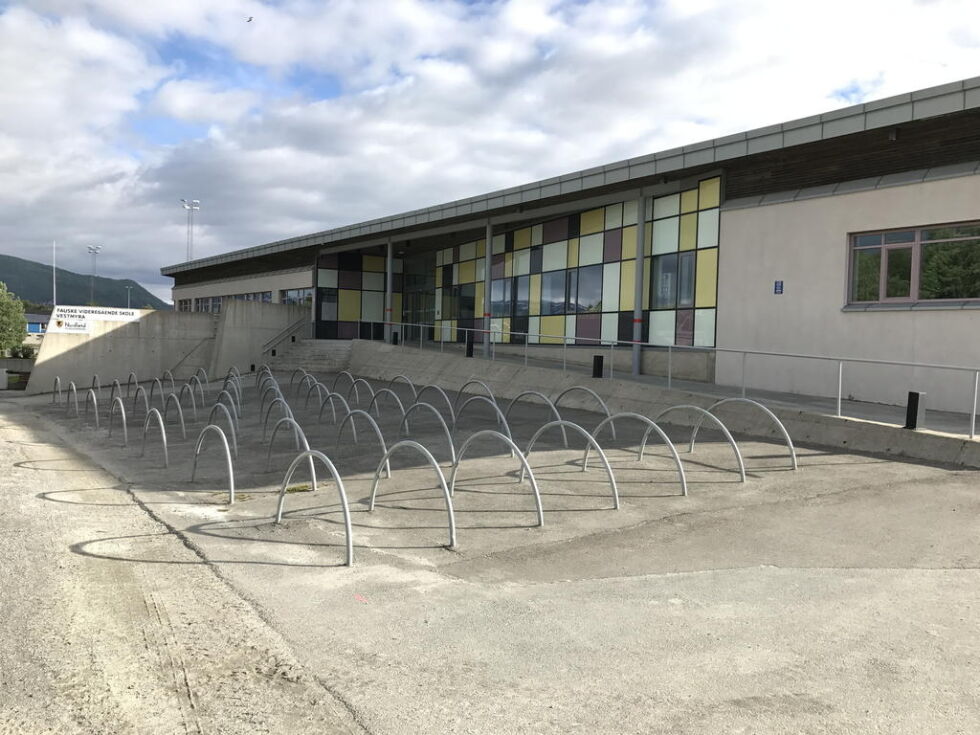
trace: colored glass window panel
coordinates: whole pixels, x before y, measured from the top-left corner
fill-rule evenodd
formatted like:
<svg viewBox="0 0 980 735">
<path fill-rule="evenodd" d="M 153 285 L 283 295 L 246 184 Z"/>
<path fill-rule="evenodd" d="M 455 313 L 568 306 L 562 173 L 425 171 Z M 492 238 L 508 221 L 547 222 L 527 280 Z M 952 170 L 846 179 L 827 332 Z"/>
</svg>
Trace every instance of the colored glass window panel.
<svg viewBox="0 0 980 735">
<path fill-rule="evenodd" d="M 565 309 L 565 272 L 561 271 L 541 273 L 541 314 L 546 315 L 562 314 Z"/>
<path fill-rule="evenodd" d="M 697 225 L 698 214 L 690 214 L 682 215 L 680 219 L 679 246 L 679 250 L 692 250 L 696 248 Z"/>
<path fill-rule="evenodd" d="M 681 192 L 680 199 L 680 209 L 682 214 L 685 213 L 695 212 L 698 208 L 698 189 L 693 189 Z"/>
<path fill-rule="evenodd" d="M 628 226 L 637 224 L 638 219 L 637 217 L 638 205 L 637 200 L 634 199 L 624 202 L 623 207 L 623 226 Z"/>
<path fill-rule="evenodd" d="M 675 340 L 675 344 L 682 345 L 693 346 L 694 340 L 694 309 L 683 309 L 676 312 Z"/>
<path fill-rule="evenodd" d="M 547 244 L 568 239 L 568 217 L 563 217 L 543 224 L 543 228 L 542 243 Z"/>
<path fill-rule="evenodd" d="M 373 256 L 365 255 L 362 259 L 362 269 L 363 271 L 384 273 L 386 269 L 385 264 L 386 258 L 379 256 Z"/>
<path fill-rule="evenodd" d="M 547 271 L 564 269 L 567 267 L 568 249 L 567 242 L 561 241 L 542 246 L 542 270 Z"/>
<path fill-rule="evenodd" d="M 338 271 L 333 269 L 319 269 L 317 276 L 317 286 L 323 288 L 337 288 L 338 284 Z"/>
<path fill-rule="evenodd" d="M 703 248 L 717 247 L 719 238 L 719 209 L 712 209 L 700 212 L 698 216 L 697 231 L 697 248 Z"/>
<path fill-rule="evenodd" d="M 657 220 L 652 223 L 652 232 L 653 254 L 657 255 L 674 252 L 678 251 L 680 225 L 680 221 L 678 217 L 670 217 L 665 219 Z"/>
<path fill-rule="evenodd" d="M 529 314 L 530 300 L 530 276 L 522 276 L 514 279 L 513 308 L 512 313 L 517 316 L 526 316 Z"/>
<path fill-rule="evenodd" d="M 657 345 L 670 345 L 674 344 L 675 332 L 676 312 L 672 310 L 667 310 L 663 311 L 653 311 L 649 312 L 649 343 Z"/>
<path fill-rule="evenodd" d="M 578 264 L 581 266 L 597 264 L 602 262 L 603 250 L 603 235 L 600 233 L 581 237 L 579 243 Z"/>
<path fill-rule="evenodd" d="M 623 203 L 616 203 L 605 207 L 605 218 L 604 229 L 607 230 L 621 228 L 623 223 Z"/>
<path fill-rule="evenodd" d="M 601 320 L 603 315 L 597 313 L 579 315 L 575 322 L 575 334 L 578 344 L 595 344 L 601 337 L 601 330 L 602 324 Z"/>
<path fill-rule="evenodd" d="M 678 258 L 677 254 L 671 254 L 657 257 L 653 259 L 653 275 L 652 284 L 653 288 L 652 299 L 652 308 L 657 309 L 667 308 L 672 309 L 676 307 L 677 299 L 677 280 Z"/>
<path fill-rule="evenodd" d="M 565 333 L 565 316 L 541 316 L 539 329 L 541 334 L 540 343 L 545 344 L 561 344 L 564 340 L 562 339 Z"/>
<path fill-rule="evenodd" d="M 528 275 L 531 270 L 531 250 L 527 249 L 516 251 L 513 255 L 513 276 Z"/>
<path fill-rule="evenodd" d="M 338 286 L 343 289 L 361 289 L 362 275 L 360 271 L 345 271 L 343 270 L 339 272 L 338 279 Z"/>
<path fill-rule="evenodd" d="M 619 298 L 620 290 L 620 268 L 621 266 L 619 262 L 614 262 L 603 265 L 602 293 L 603 297 L 601 303 L 601 310 L 605 312 L 620 310 Z"/>
<path fill-rule="evenodd" d="M 678 264 L 678 307 L 690 307 L 694 305 L 695 280 L 695 252 L 679 253 Z"/>
<path fill-rule="evenodd" d="M 543 224 L 537 224 L 531 227 L 531 240 L 530 244 L 532 247 L 540 245 L 543 243 Z"/>
<path fill-rule="evenodd" d="M 460 245 L 459 250 L 460 262 L 476 259 L 476 241 Z"/>
<path fill-rule="evenodd" d="M 653 219 L 660 219 L 665 217 L 676 216 L 680 214 L 680 194 L 674 194 L 654 199 L 653 204 Z"/>
<path fill-rule="evenodd" d="M 634 307 L 635 299 L 634 295 L 635 285 L 634 281 L 635 277 L 635 260 L 621 262 L 619 305 L 619 310 L 632 310 Z"/>
<path fill-rule="evenodd" d="M 352 290 L 344 290 L 342 289 L 338 291 L 338 318 L 342 321 L 360 321 L 361 297 L 360 291 Z"/>
<path fill-rule="evenodd" d="M 459 307 L 458 318 L 463 319 L 472 319 L 476 314 L 477 307 L 476 300 L 476 291 L 475 284 L 471 283 L 467 284 L 463 284 L 459 286 Z M 482 305 L 479 310 L 482 316 Z"/>
<path fill-rule="evenodd" d="M 567 258 L 567 268 L 573 268 L 578 266 L 579 246 L 579 238 L 575 238 L 568 241 Z"/>
<path fill-rule="evenodd" d="M 491 286 L 491 312 L 492 316 L 497 317 L 509 316 L 511 312 L 511 304 L 512 296 L 511 292 L 512 284 L 511 279 L 502 279 L 492 281 Z"/>
<path fill-rule="evenodd" d="M 384 321 L 384 295 L 382 292 L 368 291 L 361 291 L 361 321 Z"/>
<path fill-rule="evenodd" d="M 627 260 L 636 257 L 636 249 L 637 227 L 634 225 L 622 228 L 622 259 Z"/>
<path fill-rule="evenodd" d="M 606 231 L 603 236 L 603 262 L 607 263 L 620 260 L 622 255 L 622 228 Z"/>
<path fill-rule="evenodd" d="M 514 250 L 529 248 L 531 244 L 531 228 L 521 228 L 523 229 L 517 230 L 513 233 L 514 239 Z"/>
<path fill-rule="evenodd" d="M 459 281 L 461 283 L 471 283 L 476 280 L 476 261 L 474 260 L 460 262 L 458 271 Z"/>
<path fill-rule="evenodd" d="M 704 180 L 699 183 L 698 202 L 700 209 L 706 209 L 720 206 L 720 187 L 721 181 L 719 177 L 712 178 Z"/>
<path fill-rule="evenodd" d="M 603 208 L 597 209 L 582 213 L 580 217 L 580 235 L 587 235 L 601 232 L 604 228 L 605 220 L 605 212 Z"/>
<path fill-rule="evenodd" d="M 576 313 L 598 312 L 602 310 L 602 300 L 603 266 L 597 265 L 578 269 L 577 276 L 577 281 Z"/>
<path fill-rule="evenodd" d="M 707 307 L 712 307 L 716 306 L 718 248 L 698 251 L 696 265 L 696 291 L 695 306 L 700 308 Z"/>
<path fill-rule="evenodd" d="M 695 315 L 694 346 L 715 347 L 715 333 L 716 309 L 696 309 Z"/>
<path fill-rule="evenodd" d="M 544 249 L 543 246 L 536 246 L 531 248 L 530 253 L 530 273 L 538 273 L 542 272 L 543 268 Z"/>
<path fill-rule="evenodd" d="M 368 272 L 364 272 L 362 275 L 362 290 L 374 291 L 386 291 L 386 277 L 384 273 Z"/>
</svg>

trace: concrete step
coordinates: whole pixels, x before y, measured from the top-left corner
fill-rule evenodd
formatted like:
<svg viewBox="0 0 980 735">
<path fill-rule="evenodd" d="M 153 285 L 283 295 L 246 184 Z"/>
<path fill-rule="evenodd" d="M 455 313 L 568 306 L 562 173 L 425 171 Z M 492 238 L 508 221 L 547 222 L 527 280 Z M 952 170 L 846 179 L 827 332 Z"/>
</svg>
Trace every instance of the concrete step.
<svg viewBox="0 0 980 735">
<path fill-rule="evenodd" d="M 274 371 L 291 371 L 301 367 L 311 372 L 318 373 L 334 372 L 347 369 L 350 360 L 352 340 L 325 340 L 305 339 L 283 345 L 277 351 L 277 355 L 268 359 L 267 362 Z"/>
</svg>

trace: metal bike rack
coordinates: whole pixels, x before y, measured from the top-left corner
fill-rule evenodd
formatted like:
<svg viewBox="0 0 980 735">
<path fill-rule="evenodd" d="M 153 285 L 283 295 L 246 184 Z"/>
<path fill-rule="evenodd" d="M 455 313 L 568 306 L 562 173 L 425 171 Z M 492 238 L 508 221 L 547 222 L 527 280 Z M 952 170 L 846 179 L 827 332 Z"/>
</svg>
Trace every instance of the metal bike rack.
<svg viewBox="0 0 980 735">
<path fill-rule="evenodd" d="M 207 373 L 203 367 L 198 367 L 193 375 L 197 376 L 200 373 L 203 377 L 202 385 L 206 386 L 210 383 Z"/>
<path fill-rule="evenodd" d="M 305 385 L 310 385 L 315 384 L 319 382 L 316 377 L 312 374 L 306 372 L 300 380 L 294 392 L 294 395 L 298 395 Z"/>
<path fill-rule="evenodd" d="M 341 378 L 346 376 L 353 385 L 355 378 L 349 371 L 344 370 L 339 372 L 335 378 L 331 387 L 331 392 L 335 393 L 337 384 Z"/>
<path fill-rule="evenodd" d="M 95 422 L 96 429 L 99 429 L 99 413 L 97 396 L 95 390 L 89 387 L 86 392 L 84 407 L 84 412 L 83 416 L 87 417 L 90 400 L 94 408 Z"/>
<path fill-rule="evenodd" d="M 255 374 L 254 381 L 254 387 L 258 388 L 259 382 L 267 376 L 269 377 L 273 377 L 271 369 L 266 364 L 262 364 L 258 369 Z"/>
<path fill-rule="evenodd" d="M 173 374 L 169 369 L 165 369 L 161 376 L 161 382 L 164 378 L 169 379 L 171 387 L 171 393 L 176 392 L 175 380 Z"/>
<path fill-rule="evenodd" d="M 205 393 L 203 385 L 198 376 L 195 374 L 190 377 L 187 382 L 190 384 L 196 383 L 199 391 L 200 401 L 203 409 L 206 402 Z"/>
<path fill-rule="evenodd" d="M 130 389 L 131 385 L 135 383 L 136 386 L 139 386 L 139 381 L 134 371 L 130 371 L 127 378 L 126 391 L 126 398 L 128 399 L 130 396 Z"/>
<path fill-rule="evenodd" d="M 52 392 L 52 404 L 55 404 L 56 402 L 61 400 L 62 394 L 61 381 L 60 376 L 56 376 L 54 380 Z"/>
<path fill-rule="evenodd" d="M 436 385 L 431 384 L 422 387 L 418 392 L 416 399 L 416 403 L 422 403 L 421 398 L 426 391 L 430 390 L 434 390 L 442 396 L 449 410 L 450 418 L 454 424 L 456 419 L 455 410 L 452 403 L 443 389 Z"/>
<path fill-rule="evenodd" d="M 189 383 L 184 383 L 177 395 L 178 397 L 178 401 L 181 401 L 185 392 L 187 392 L 190 397 L 192 406 L 192 414 L 195 422 L 198 418 L 195 395 L 193 388 Z"/>
<path fill-rule="evenodd" d="M 110 390 L 110 394 L 108 402 L 110 406 L 112 402 L 117 393 L 121 396 L 122 394 L 122 387 L 120 383 L 117 379 L 113 379 Z"/>
<path fill-rule="evenodd" d="M 186 440 L 186 431 L 184 418 L 182 408 L 176 394 L 171 392 L 167 396 L 164 402 L 164 410 L 162 415 L 165 424 L 167 419 L 169 408 L 172 402 L 176 406 L 182 435 L 182 440 Z"/>
<path fill-rule="evenodd" d="M 195 479 L 198 460 L 206 435 L 210 433 L 216 433 L 221 440 L 225 451 L 226 464 L 229 480 L 229 504 L 234 504 L 235 500 L 235 486 L 233 464 L 226 437 L 221 428 L 213 424 L 209 424 L 203 428 L 197 439 L 190 481 L 193 483 Z"/>
<path fill-rule="evenodd" d="M 357 404 L 360 405 L 359 392 L 358 387 L 357 389 L 358 384 L 364 384 L 367 388 L 372 397 L 376 394 L 369 382 L 362 378 L 356 378 L 352 384 L 346 396 L 349 402 L 351 391 L 354 391 Z"/>
<path fill-rule="evenodd" d="M 232 376 L 229 376 L 225 378 L 221 389 L 226 391 L 230 385 L 234 393 L 233 397 L 236 399 L 240 411 L 243 404 L 243 392 L 239 382 Z"/>
<path fill-rule="evenodd" d="M 265 439 L 269 417 L 271 413 L 272 408 L 279 404 L 282 408 L 282 415 L 292 419 L 294 418 L 293 414 L 287 402 L 283 398 L 277 397 L 268 405 L 263 421 L 263 426 L 262 441 L 265 442 Z"/>
<path fill-rule="evenodd" d="M 276 378 L 270 373 L 264 373 L 256 382 L 256 391 L 263 391 L 267 385 L 272 384 L 279 388 L 279 384 Z"/>
<path fill-rule="evenodd" d="M 310 457 L 311 465 L 314 458 L 320 461 L 327 467 L 337 486 L 343 513 L 346 536 L 346 566 L 353 566 L 353 540 L 349 506 L 342 479 L 336 468 L 326 455 L 316 450 L 307 450 L 298 455 L 291 463 L 284 477 L 280 490 L 275 523 L 281 523 L 286 491 L 296 469 L 304 458 Z"/>
<path fill-rule="evenodd" d="M 452 426 L 452 431 L 454 436 L 461 416 L 467 405 L 475 401 L 481 401 L 487 403 L 495 412 L 498 425 L 503 427 L 508 437 L 512 439 L 511 432 L 507 421 L 496 402 L 490 398 L 480 395 L 473 395 L 462 403 L 458 410 Z"/>
<path fill-rule="evenodd" d="M 123 447 L 128 447 L 128 431 L 126 415 L 124 404 L 121 396 L 116 396 L 113 400 L 110 408 L 109 419 L 108 435 L 111 439 L 114 418 L 115 417 L 117 405 L 120 413 L 124 439 L 123 442 Z"/>
<path fill-rule="evenodd" d="M 239 455 L 237 437 L 236 420 L 234 416 L 223 403 L 218 403 L 213 405 L 207 419 L 209 425 L 214 424 L 213 420 L 215 412 L 220 412 L 225 415 L 232 438 L 232 443 L 234 450 L 234 454 L 237 460 Z"/>
<path fill-rule="evenodd" d="M 286 400 L 278 384 L 270 384 L 265 387 L 261 395 L 259 415 L 263 414 L 266 407 L 265 403 L 267 395 L 271 392 L 273 395 L 273 399 L 277 397 Z"/>
<path fill-rule="evenodd" d="M 569 388 L 560 393 L 554 400 L 554 405 L 557 408 L 562 397 L 574 391 L 582 391 L 588 393 L 597 400 L 608 418 L 612 415 L 608 407 L 602 398 L 593 390 L 585 386 L 576 385 Z M 610 427 L 612 437 L 615 441 L 616 437 L 615 424 L 611 422 Z"/>
<path fill-rule="evenodd" d="M 74 381 L 70 381 L 67 389 L 65 398 L 66 414 L 68 417 L 72 401 L 74 404 L 76 418 L 80 416 L 78 404 L 77 391 Z"/>
<path fill-rule="evenodd" d="M 670 452 L 675 462 L 679 475 L 683 496 L 688 496 L 688 490 L 686 477 L 681 460 L 673 443 L 666 434 L 654 421 L 643 415 L 631 412 L 621 412 L 603 420 L 592 433 L 593 437 L 597 440 L 599 434 L 604 427 L 617 419 L 631 419 L 639 421 L 647 425 L 646 429 L 637 452 L 638 456 L 637 462 L 642 461 L 647 438 L 652 430 L 659 435 Z M 587 445 L 583 461 L 583 470 L 587 469 L 588 462 L 591 450 L 591 445 Z"/>
<path fill-rule="evenodd" d="M 798 465 L 796 452 L 791 438 L 783 423 L 773 412 L 764 405 L 757 401 L 745 398 L 733 397 L 717 401 L 707 408 L 707 412 L 716 416 L 715 409 L 725 404 L 732 403 L 743 403 L 754 406 L 762 411 L 775 422 L 785 441 L 790 454 L 791 468 L 797 471 Z M 703 422 L 703 417 L 700 417 L 692 433 L 688 450 L 693 453 L 697 434 Z"/>
<path fill-rule="evenodd" d="M 424 402 L 416 402 L 407 409 L 400 424 L 398 436 L 402 437 L 403 430 L 408 431 L 408 419 L 412 412 L 418 408 L 425 408 L 430 411 L 436 416 L 444 431 L 450 451 L 450 462 L 455 465 L 456 459 L 456 454 L 451 432 L 440 412 L 432 405 Z"/>
<path fill-rule="evenodd" d="M 525 458 L 529 458 L 530 453 L 538 439 L 543 433 L 553 427 L 564 426 L 572 429 L 584 437 L 590 445 L 594 447 L 599 455 L 604 465 L 610 484 L 614 501 L 614 509 L 618 510 L 620 506 L 618 490 L 612 469 L 604 452 L 592 435 L 579 425 L 566 420 L 548 422 L 540 427 L 533 436 L 524 452 Z M 520 479 L 523 480 L 524 472 L 522 468 Z"/>
<path fill-rule="evenodd" d="M 222 402 L 222 397 L 227 395 L 228 402 L 236 414 L 236 417 L 240 419 L 241 415 L 241 411 L 232 394 L 227 389 L 222 389 L 217 395 L 215 403 Z"/>
<path fill-rule="evenodd" d="M 370 412 L 371 408 L 375 408 L 376 414 L 380 419 L 381 413 L 380 404 L 378 400 L 382 395 L 391 395 L 397 404 L 403 418 L 405 413 L 405 408 L 398 395 L 392 390 L 388 388 L 380 388 L 374 395 L 371 402 L 368 407 L 368 411 Z"/>
<path fill-rule="evenodd" d="M 548 396 L 538 391 L 532 390 L 527 390 L 521 392 L 510 401 L 507 408 L 504 412 L 504 418 L 508 420 L 509 414 L 516 403 L 523 397 L 527 395 L 532 395 L 542 399 L 551 410 L 556 420 L 560 421 L 562 418 L 555 405 Z M 561 427 L 563 446 L 568 449 L 568 443 L 567 434 L 565 428 Z"/>
<path fill-rule="evenodd" d="M 329 401 L 333 418 L 333 423 L 336 424 L 336 411 L 334 405 L 334 399 L 338 400 L 343 404 L 345 411 L 349 414 L 351 410 L 345 398 L 341 394 L 330 392 L 321 403 L 318 415 L 318 423 L 322 422 L 323 409 Z"/>
<path fill-rule="evenodd" d="M 655 422 L 667 414 L 679 410 L 692 411 L 696 413 L 703 419 L 707 419 L 714 423 L 720 429 L 733 450 L 738 464 L 738 472 L 742 483 L 746 482 L 745 468 L 741 453 L 734 439 L 724 424 L 714 415 L 702 408 L 691 404 L 683 404 L 670 407 L 661 412 L 654 417 Z"/>
<path fill-rule="evenodd" d="M 482 386 L 490 400 L 495 404 L 497 403 L 496 399 L 491 388 L 483 381 L 476 379 L 470 379 L 457 391 L 457 395 L 453 405 L 454 405 L 454 410 L 459 403 L 466 388 L 472 385 L 477 385 Z"/>
<path fill-rule="evenodd" d="M 269 471 L 269 467 L 271 463 L 271 454 L 274 441 L 280 427 L 285 424 L 290 425 L 293 429 L 295 448 L 297 450 L 309 451 L 310 447 L 304 432 L 298 423 L 293 419 L 289 417 L 284 417 L 279 419 L 275 425 L 271 435 L 267 453 L 266 471 Z M 312 489 L 316 492 L 317 486 L 317 482 L 314 463 L 311 458 L 309 464 L 309 468 L 311 479 Z"/>
<path fill-rule="evenodd" d="M 102 393 L 102 389 L 99 377 L 97 374 L 93 376 L 92 381 L 90 384 L 90 388 L 95 389 L 97 396 L 101 397 Z"/>
<path fill-rule="evenodd" d="M 413 449 L 422 455 L 436 471 L 438 481 L 443 491 L 448 515 L 449 531 L 449 549 L 456 549 L 456 525 L 451 496 L 443 473 L 438 463 L 427 449 L 418 442 L 410 440 L 399 440 L 385 454 L 378 466 L 373 478 L 369 508 L 369 512 L 374 510 L 377 491 L 381 478 L 382 469 L 386 467 L 392 454 L 404 447 Z M 416 403 L 415 405 L 429 405 Z"/>
<path fill-rule="evenodd" d="M 168 446 L 164 422 L 158 409 L 154 408 L 150 408 L 145 418 L 143 426 L 142 445 L 140 456 L 145 456 L 145 449 L 147 432 L 150 422 L 151 417 L 155 416 L 161 433 L 164 455 L 164 467 L 168 469 L 169 465 Z"/>
<path fill-rule="evenodd" d="M 162 383 L 158 378 L 153 378 L 150 389 L 148 402 L 151 406 L 156 389 L 159 385 L 160 391 L 161 408 L 164 406 L 164 391 Z"/>
<path fill-rule="evenodd" d="M 136 403 L 138 398 L 142 395 L 144 404 L 144 412 L 146 416 L 150 412 L 150 407 L 145 388 L 141 385 L 138 384 L 133 396 L 133 402 L 132 413 L 136 416 Z"/>
<path fill-rule="evenodd" d="M 457 459 L 453 466 L 449 484 L 450 495 L 454 497 L 455 485 L 459 468 L 467 449 L 476 439 L 484 437 L 491 437 L 503 442 L 509 447 L 512 456 L 516 455 L 521 463 L 523 470 L 527 472 L 535 501 L 539 527 L 544 526 L 544 517 L 540 491 L 532 470 L 526 458 L 511 438 L 499 432 L 492 430 L 481 430 L 468 437 L 457 453 Z"/>
<path fill-rule="evenodd" d="M 308 375 L 308 371 L 305 370 L 305 368 L 300 367 L 295 369 L 291 374 L 288 387 L 292 389 L 296 374 L 300 372 L 303 376 Z"/>
<path fill-rule="evenodd" d="M 310 396 L 315 389 L 317 391 L 318 399 L 322 404 L 322 402 L 324 395 L 328 395 L 330 392 L 328 388 L 322 383 L 315 381 L 309 388 L 307 391 L 306 397 L 304 401 L 304 410 L 308 407 Z"/>
<path fill-rule="evenodd" d="M 413 381 L 403 374 L 400 374 L 395 376 L 389 381 L 388 386 L 390 388 L 400 379 L 405 382 L 409 386 L 412 391 L 414 400 L 417 401 L 418 393 Z"/>
<path fill-rule="evenodd" d="M 347 423 L 351 422 L 354 443 L 357 444 L 357 438 L 355 424 L 353 419 L 355 415 L 364 416 L 369 422 L 374 429 L 380 444 L 383 456 L 387 451 L 387 447 L 381 429 L 371 416 L 366 411 L 359 409 L 355 409 L 350 411 L 341 423 L 337 435 L 336 446 L 339 450 L 343 430 Z M 386 467 L 387 477 L 390 477 L 390 466 Z"/>
</svg>

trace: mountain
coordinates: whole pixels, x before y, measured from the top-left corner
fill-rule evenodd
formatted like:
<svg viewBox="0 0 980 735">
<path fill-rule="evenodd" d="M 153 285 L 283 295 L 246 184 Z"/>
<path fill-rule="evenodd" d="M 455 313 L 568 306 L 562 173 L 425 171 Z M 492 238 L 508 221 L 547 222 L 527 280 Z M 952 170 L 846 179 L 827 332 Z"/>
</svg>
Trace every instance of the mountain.
<svg viewBox="0 0 980 735">
<path fill-rule="evenodd" d="M 21 258 L 0 254 L 0 278 L 19 299 L 39 303 L 50 303 L 52 295 L 52 275 L 50 266 Z M 131 286 L 130 301 L 132 308 L 171 309 L 170 305 L 155 296 L 133 280 L 127 279 L 113 279 L 96 276 L 94 284 L 94 301 L 97 306 L 127 307 L 127 286 Z M 90 294 L 90 276 L 57 268 L 57 300 L 59 304 L 76 305 L 86 305 L 92 300 Z"/>
</svg>

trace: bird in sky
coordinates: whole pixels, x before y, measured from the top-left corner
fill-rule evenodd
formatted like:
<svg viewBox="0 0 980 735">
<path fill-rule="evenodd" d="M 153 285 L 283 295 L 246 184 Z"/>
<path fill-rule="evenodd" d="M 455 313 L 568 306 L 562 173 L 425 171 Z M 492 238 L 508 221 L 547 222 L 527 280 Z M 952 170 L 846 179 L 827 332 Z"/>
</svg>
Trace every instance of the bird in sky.
<svg viewBox="0 0 980 735">
<path fill-rule="evenodd" d="M 253 16 L 249 16 L 246 21 L 247 22 L 249 23 L 253 21 L 254 17 Z"/>
</svg>

